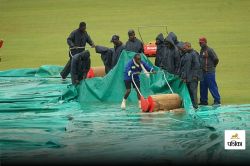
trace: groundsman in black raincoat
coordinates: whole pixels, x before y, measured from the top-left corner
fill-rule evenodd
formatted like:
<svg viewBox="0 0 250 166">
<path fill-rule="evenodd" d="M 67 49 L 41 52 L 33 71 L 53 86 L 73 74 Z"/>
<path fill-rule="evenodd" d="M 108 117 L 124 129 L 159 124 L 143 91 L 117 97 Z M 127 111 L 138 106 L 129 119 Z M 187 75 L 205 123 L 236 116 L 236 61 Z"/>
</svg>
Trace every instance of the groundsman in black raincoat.
<svg viewBox="0 0 250 166">
<path fill-rule="evenodd" d="M 197 99 L 197 91 L 198 83 L 200 76 L 200 70 L 199 55 L 196 51 L 191 48 L 191 44 L 187 42 L 185 42 L 183 48 L 184 46 L 184 53 L 181 58 L 179 73 L 179 75 L 183 82 L 186 83 L 190 96 L 192 103 L 194 108 L 198 108 Z"/>
<path fill-rule="evenodd" d="M 177 74 L 178 72 L 180 61 L 180 54 L 178 49 L 176 45 L 178 44 L 177 41 L 176 35 L 172 32 L 172 33 L 170 32 L 166 38 L 165 37 L 164 42 L 166 46 L 166 53 L 164 57 L 163 55 L 162 64 L 162 68 L 166 70 L 168 72 L 172 74 Z"/>
<path fill-rule="evenodd" d="M 160 33 L 156 38 L 156 44 L 157 48 L 156 52 L 155 65 L 155 66 L 162 67 L 162 60 L 163 58 L 166 54 L 166 47 L 164 43 L 164 37 L 162 33 Z"/>
<path fill-rule="evenodd" d="M 85 22 L 81 22 L 79 25 L 79 28 L 71 32 L 68 38 L 67 39 L 67 43 L 70 49 L 69 54 L 69 58 L 70 58 L 64 68 L 61 72 L 60 74 L 63 80 L 64 79 L 68 76 L 68 75 L 70 72 L 71 66 L 71 58 L 76 54 L 81 52 L 85 50 L 86 43 L 88 43 L 91 47 L 95 47 L 94 43 L 90 37 L 86 30 L 86 24 Z M 82 48 L 79 48 L 80 47 Z"/>
<path fill-rule="evenodd" d="M 91 61 L 90 60 L 90 54 L 88 50 L 86 50 L 84 51 L 74 55 L 72 58 L 71 63 L 71 76 L 72 84 L 79 84 L 79 82 L 83 79 L 85 79 L 90 68 Z"/>
</svg>

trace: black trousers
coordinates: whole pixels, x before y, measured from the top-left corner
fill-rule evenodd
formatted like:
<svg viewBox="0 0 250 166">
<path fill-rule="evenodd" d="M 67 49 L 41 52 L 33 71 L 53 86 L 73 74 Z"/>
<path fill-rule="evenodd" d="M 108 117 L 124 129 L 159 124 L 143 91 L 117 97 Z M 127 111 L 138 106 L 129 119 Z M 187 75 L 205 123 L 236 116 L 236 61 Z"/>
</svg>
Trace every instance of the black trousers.
<svg viewBox="0 0 250 166">
<path fill-rule="evenodd" d="M 198 108 L 198 103 L 197 105 L 198 100 L 197 99 L 197 95 L 198 81 L 196 80 L 191 80 L 193 81 L 189 82 L 186 84 L 189 92 L 192 103 L 194 108 Z"/>
<path fill-rule="evenodd" d="M 64 79 L 67 77 L 70 72 L 71 66 L 71 57 L 66 64 L 64 68 L 60 73 L 61 77 Z"/>
</svg>

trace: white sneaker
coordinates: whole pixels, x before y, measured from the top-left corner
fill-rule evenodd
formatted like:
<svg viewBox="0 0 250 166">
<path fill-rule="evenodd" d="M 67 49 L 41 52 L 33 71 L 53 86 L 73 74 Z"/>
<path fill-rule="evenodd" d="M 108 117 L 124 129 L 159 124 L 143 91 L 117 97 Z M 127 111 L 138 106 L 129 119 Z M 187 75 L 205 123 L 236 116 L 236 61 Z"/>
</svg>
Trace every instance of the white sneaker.
<svg viewBox="0 0 250 166">
<path fill-rule="evenodd" d="M 121 104 L 121 109 L 126 109 L 126 100 L 124 98 Z"/>
<path fill-rule="evenodd" d="M 141 101 L 139 99 L 138 104 L 139 109 L 141 109 Z"/>
</svg>

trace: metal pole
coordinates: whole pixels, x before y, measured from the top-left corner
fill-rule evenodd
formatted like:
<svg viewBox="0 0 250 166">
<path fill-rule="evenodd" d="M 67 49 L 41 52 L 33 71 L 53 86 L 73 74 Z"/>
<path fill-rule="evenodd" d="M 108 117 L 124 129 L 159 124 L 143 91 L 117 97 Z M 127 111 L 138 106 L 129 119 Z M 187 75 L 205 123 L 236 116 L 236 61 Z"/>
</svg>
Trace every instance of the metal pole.
<svg viewBox="0 0 250 166">
<path fill-rule="evenodd" d="M 153 72 L 146 72 L 142 73 L 133 73 L 132 76 L 132 81 L 134 84 L 137 90 L 141 96 L 142 96 L 142 95 L 139 89 L 135 83 L 134 79 L 134 75 L 136 74 L 140 75 L 138 74 L 156 74 Z M 158 71 L 155 73 L 162 73 L 167 84 L 172 94 L 174 93 L 168 81 L 167 81 L 165 73 L 162 71 Z"/>
<path fill-rule="evenodd" d="M 139 75 L 138 73 L 133 73 L 132 76 L 132 81 L 134 84 L 137 90 L 141 97 L 142 95 L 139 89 L 135 83 L 134 80 L 134 76 L 133 78 L 134 74 L 138 74 Z"/>
<path fill-rule="evenodd" d="M 139 27 L 138 26 L 138 31 L 140 38 L 141 39 L 143 44 L 144 44 L 144 41 L 143 40 L 139 29 L 141 28 Z"/>
</svg>

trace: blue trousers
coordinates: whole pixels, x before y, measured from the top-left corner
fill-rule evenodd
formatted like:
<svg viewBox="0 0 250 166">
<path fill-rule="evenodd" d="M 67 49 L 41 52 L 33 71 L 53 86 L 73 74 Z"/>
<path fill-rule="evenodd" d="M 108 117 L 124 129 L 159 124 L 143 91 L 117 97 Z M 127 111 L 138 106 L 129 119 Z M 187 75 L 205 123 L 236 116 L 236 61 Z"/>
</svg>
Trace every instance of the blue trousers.
<svg viewBox="0 0 250 166">
<path fill-rule="evenodd" d="M 215 72 L 209 73 L 207 73 L 203 72 L 203 81 L 200 81 L 200 102 L 203 103 L 207 103 L 208 101 L 208 88 L 210 92 L 214 99 L 215 104 L 216 103 L 220 103 L 220 100 L 221 98 L 219 93 L 217 84 L 215 78 Z"/>
</svg>

